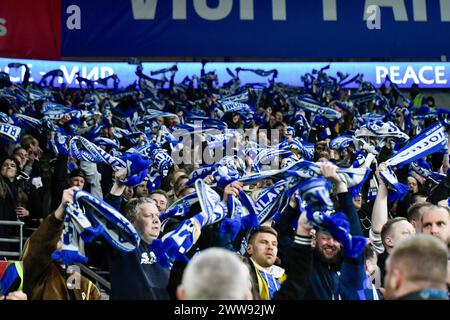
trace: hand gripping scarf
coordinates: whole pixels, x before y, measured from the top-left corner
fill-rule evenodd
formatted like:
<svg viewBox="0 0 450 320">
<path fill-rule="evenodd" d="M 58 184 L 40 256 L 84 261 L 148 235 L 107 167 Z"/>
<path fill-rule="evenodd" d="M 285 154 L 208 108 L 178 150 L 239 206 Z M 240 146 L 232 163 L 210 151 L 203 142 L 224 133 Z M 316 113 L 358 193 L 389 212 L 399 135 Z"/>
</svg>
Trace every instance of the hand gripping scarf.
<svg viewBox="0 0 450 320">
<path fill-rule="evenodd" d="M 332 201 L 329 196 L 329 190 L 332 188 L 328 181 L 322 178 L 316 178 L 302 182 L 298 189 L 300 195 L 302 199 L 306 204 L 307 217 L 310 222 L 317 226 L 326 230 L 338 241 L 342 244 L 345 255 L 350 258 L 357 258 L 364 251 L 366 244 L 366 239 L 361 236 L 352 236 L 350 233 L 349 223 L 344 213 L 331 214 L 334 212 Z"/>
<path fill-rule="evenodd" d="M 235 239 L 240 230 L 249 230 L 256 227 L 260 225 L 256 213 L 255 204 L 251 198 L 243 191 L 239 189 L 239 193 L 238 197 L 234 197 L 228 194 L 227 203 L 228 213 L 228 217 L 224 219 L 221 223 L 221 229 L 220 233 L 222 237 L 229 233 L 231 235 L 231 239 Z"/>
<path fill-rule="evenodd" d="M 137 232 L 130 222 L 120 213 L 105 202 L 82 190 L 78 190 L 74 192 L 74 200 L 73 204 L 66 204 L 65 211 L 64 229 L 62 235 L 63 246 L 61 251 L 55 251 L 52 255 L 53 260 L 61 260 L 63 264 L 70 265 L 78 262 L 82 263 L 86 263 L 88 259 L 79 253 L 79 235 L 86 242 L 92 242 L 97 236 L 101 236 L 107 241 L 117 250 L 124 252 L 130 252 L 136 249 L 139 244 L 140 238 Z"/>
<path fill-rule="evenodd" d="M 288 167 L 278 170 L 270 170 L 245 176 L 239 180 L 245 184 L 249 184 L 266 179 L 274 178 L 275 179 L 282 180 L 291 177 L 295 177 L 304 180 L 321 177 L 322 175 L 320 169 L 320 163 L 316 163 L 305 160 L 301 160 Z M 338 167 L 336 171 L 340 178 L 346 183 L 349 190 L 354 197 L 358 195 L 362 187 L 370 172 L 370 169 L 365 167 L 357 168 L 342 168 Z"/>
<path fill-rule="evenodd" d="M 70 153 L 68 149 L 68 145 L 67 142 L 69 138 L 69 137 L 65 135 L 58 132 L 55 132 L 49 141 L 49 145 L 52 150 L 53 150 L 56 156 L 60 153 L 64 155 L 69 155 Z"/>
<path fill-rule="evenodd" d="M 364 183 L 368 177 L 370 172 L 370 169 L 366 167 L 352 168 L 343 168 L 337 167 L 336 171 L 341 180 L 345 182 L 347 186 L 349 191 L 352 195 L 354 197 L 358 196 Z M 298 163 L 288 170 L 298 176 L 299 178 L 308 179 L 321 176 L 320 165 L 321 164 L 317 163 L 306 161 Z"/>
</svg>

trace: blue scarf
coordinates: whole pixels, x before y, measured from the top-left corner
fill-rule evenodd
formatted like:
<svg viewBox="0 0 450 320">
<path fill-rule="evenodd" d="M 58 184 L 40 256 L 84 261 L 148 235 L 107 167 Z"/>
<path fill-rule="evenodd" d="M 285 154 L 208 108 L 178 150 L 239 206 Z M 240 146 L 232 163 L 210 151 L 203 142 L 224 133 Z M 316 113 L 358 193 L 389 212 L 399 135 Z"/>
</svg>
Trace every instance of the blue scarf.
<svg viewBox="0 0 450 320">
<path fill-rule="evenodd" d="M 79 235 L 86 242 L 92 242 L 96 237 L 101 235 L 117 250 L 124 252 L 130 252 L 135 250 L 139 244 L 140 238 L 137 232 L 130 222 L 125 217 L 112 207 L 105 202 L 82 190 L 77 190 L 74 194 L 74 204 L 66 204 L 65 211 L 64 229 L 62 235 L 63 245 L 61 251 L 55 251 L 52 255 L 53 260 L 61 260 L 63 264 L 70 265 L 76 263 L 86 263 L 88 259 L 79 253 Z"/>
<path fill-rule="evenodd" d="M 0 123 L 0 135 L 3 135 L 15 142 L 19 141 L 21 130 L 23 130 L 19 127 L 12 125 L 4 123 Z"/>
<path fill-rule="evenodd" d="M 359 129 L 355 130 L 355 138 L 366 137 L 371 137 L 384 140 L 385 138 L 389 137 L 393 138 L 400 143 L 406 142 L 410 137 L 404 133 L 396 126 L 392 122 L 388 121 L 389 122 L 385 122 L 378 120 L 373 121 L 369 121 Z"/>
<path fill-rule="evenodd" d="M 23 128 L 30 128 L 36 130 L 36 131 L 41 133 L 43 128 L 42 123 L 41 121 L 32 117 L 21 114 L 14 114 L 13 113 L 12 118 L 15 124 Z"/>
<path fill-rule="evenodd" d="M 192 205 L 198 202 L 198 197 L 196 193 L 192 193 L 187 195 L 182 198 L 177 200 L 163 213 L 159 217 L 161 221 L 163 221 L 168 218 L 173 217 L 182 217 L 187 215 Z"/>
<path fill-rule="evenodd" d="M 288 167 L 278 170 L 270 170 L 258 173 L 247 175 L 239 180 L 245 184 L 249 184 L 266 179 L 272 179 L 283 180 L 292 177 L 304 180 L 321 177 L 320 164 L 304 160 L 301 160 Z M 357 168 L 342 168 L 338 167 L 336 171 L 339 177 L 347 184 L 349 191 L 354 197 L 358 195 L 371 170 L 365 167 Z"/>
<path fill-rule="evenodd" d="M 351 137 L 343 136 L 339 136 L 330 141 L 329 148 L 336 150 L 343 151 L 344 149 L 349 147 L 352 142 L 353 144 L 353 140 Z"/>
<path fill-rule="evenodd" d="M 340 119 L 342 117 L 341 113 L 320 103 L 320 102 L 307 95 L 301 95 L 290 100 L 296 105 L 301 108 L 309 111 L 315 114 L 333 121 Z"/>
<path fill-rule="evenodd" d="M 408 190 L 408 186 L 398 182 L 398 181 L 393 171 L 390 167 L 396 166 L 400 168 L 423 157 L 438 151 L 447 145 L 447 137 L 443 127 L 440 123 L 436 123 L 428 128 L 419 135 L 415 137 L 392 157 L 385 162 L 388 167 L 388 170 L 380 172 L 381 177 L 383 178 L 391 192 L 389 196 L 389 201 L 392 202 L 401 199 L 405 196 Z"/>
<path fill-rule="evenodd" d="M 127 153 L 120 158 L 111 155 L 83 137 L 78 136 L 72 138 L 69 143 L 70 149 L 70 154 L 76 159 L 96 163 L 103 162 L 111 166 L 115 172 L 123 168 L 127 168 L 127 178 L 121 181 L 128 186 L 135 186 L 141 183 L 146 178 L 148 169 L 151 162 L 148 160 L 144 160 L 138 152 L 131 153 Z"/>
<path fill-rule="evenodd" d="M 366 239 L 361 236 L 352 236 L 350 233 L 350 228 L 346 216 L 342 213 L 333 214 L 333 203 L 329 196 L 329 190 L 332 188 L 328 181 L 322 178 L 313 179 L 307 180 L 301 183 L 298 189 L 300 195 L 302 199 L 306 204 L 307 217 L 310 222 L 317 226 L 326 230 L 338 241 L 342 244 L 345 255 L 350 258 L 358 258 L 364 250 L 366 245 Z"/>
<path fill-rule="evenodd" d="M 228 213 L 226 204 L 221 201 L 220 196 L 212 189 L 203 182 L 204 181 L 200 179 L 196 181 L 195 186 L 201 208 L 201 212 L 189 219 L 181 223 L 178 228 L 168 233 L 161 238 L 153 241 L 151 247 L 161 265 L 168 267 L 172 266 L 172 261 L 188 261 L 186 254 L 192 247 L 198 239 L 200 231 L 198 227 L 202 228 L 215 223 L 225 218 Z"/>
<path fill-rule="evenodd" d="M 415 137 L 411 140 L 391 158 L 386 163 L 388 166 L 397 166 L 401 168 L 405 165 L 438 151 L 446 146 L 447 142 L 447 137 L 443 127 L 440 123 L 436 123 L 428 128 L 419 135 Z"/>
</svg>

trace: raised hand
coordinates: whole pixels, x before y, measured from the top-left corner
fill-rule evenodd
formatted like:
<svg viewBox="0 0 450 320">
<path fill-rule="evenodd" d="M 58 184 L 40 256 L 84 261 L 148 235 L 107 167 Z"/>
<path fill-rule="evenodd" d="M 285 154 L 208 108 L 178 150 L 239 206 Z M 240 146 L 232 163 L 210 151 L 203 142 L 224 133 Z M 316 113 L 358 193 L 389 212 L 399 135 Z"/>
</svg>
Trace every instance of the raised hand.
<svg viewBox="0 0 450 320">
<path fill-rule="evenodd" d="M 55 217 L 59 220 L 64 220 L 65 211 L 64 211 L 67 204 L 69 203 L 73 203 L 74 200 L 73 195 L 74 197 L 74 192 L 80 188 L 76 187 L 73 187 L 68 189 L 64 190 L 61 202 L 59 206 L 55 212 Z"/>
</svg>

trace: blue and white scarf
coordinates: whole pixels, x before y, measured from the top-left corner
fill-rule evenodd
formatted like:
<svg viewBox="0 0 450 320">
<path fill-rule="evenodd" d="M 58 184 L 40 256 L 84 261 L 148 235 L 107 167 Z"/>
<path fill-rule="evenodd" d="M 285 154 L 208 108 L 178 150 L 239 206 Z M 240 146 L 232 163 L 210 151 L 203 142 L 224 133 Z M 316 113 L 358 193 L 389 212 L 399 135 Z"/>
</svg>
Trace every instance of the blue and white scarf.
<svg viewBox="0 0 450 320">
<path fill-rule="evenodd" d="M 200 179 L 195 182 L 195 186 L 201 208 L 201 212 L 189 219 L 181 223 L 178 228 L 173 231 L 168 233 L 161 238 L 153 241 L 151 246 L 153 251 L 157 257 L 162 266 L 171 266 L 172 261 L 188 261 L 186 254 L 192 247 L 198 239 L 199 235 L 198 225 L 202 228 L 220 221 L 226 217 L 228 213 L 226 204 L 221 201 L 220 196 Z"/>
<path fill-rule="evenodd" d="M 213 174 L 213 173 L 217 168 L 218 164 L 213 164 L 209 165 L 205 165 L 199 168 L 195 169 L 190 173 L 188 182 L 185 184 L 189 186 L 194 184 L 197 179 L 203 179 L 208 176 Z"/>
<path fill-rule="evenodd" d="M 259 224 L 261 224 L 275 216 L 275 215 L 281 211 L 281 201 L 286 198 L 286 192 L 288 189 L 288 182 L 285 180 L 281 180 L 273 184 L 265 187 L 264 187 L 258 195 L 254 203 L 255 213 L 256 213 Z"/>
<path fill-rule="evenodd" d="M 401 130 L 390 121 L 384 122 L 379 120 L 374 121 L 369 121 L 359 129 L 356 130 L 355 135 L 356 138 L 365 137 L 370 137 L 380 139 L 384 139 L 390 137 L 396 139 L 399 143 L 403 143 L 409 140 L 409 136 L 401 131 Z"/>
<path fill-rule="evenodd" d="M 35 130 L 41 133 L 43 128 L 42 123 L 41 121 L 35 118 L 21 114 L 12 114 L 12 119 L 14 120 L 14 124 L 15 124 L 23 128 L 30 128 Z"/>
<path fill-rule="evenodd" d="M 331 140 L 329 145 L 330 149 L 332 149 L 342 151 L 346 148 L 348 148 L 353 142 L 353 138 L 345 136 L 339 136 Z"/>
<path fill-rule="evenodd" d="M 52 135 L 51 139 L 49 141 L 49 147 L 52 149 L 56 156 L 60 153 L 67 156 L 70 154 L 68 147 L 69 136 L 62 134 L 58 132 L 54 132 Z"/>
<path fill-rule="evenodd" d="M 246 71 L 254 73 L 262 77 L 267 77 L 271 75 L 273 75 L 273 78 L 276 78 L 278 74 L 278 72 L 276 69 L 268 70 L 257 69 L 245 68 L 236 68 L 236 72 Z"/>
<path fill-rule="evenodd" d="M 390 166 L 396 166 L 401 167 L 412 162 L 438 151 L 445 147 L 447 143 L 447 136 L 443 126 L 439 123 L 436 123 L 425 130 L 411 140 L 391 158 L 385 162 Z"/>
<path fill-rule="evenodd" d="M 398 182 L 398 181 L 391 167 L 396 166 L 400 168 L 410 163 L 440 150 L 447 145 L 447 137 L 443 127 L 440 123 L 436 123 L 428 128 L 419 135 L 410 140 L 408 144 L 398 151 L 395 155 L 385 162 L 388 167 L 388 170 L 380 172 L 381 176 L 388 185 L 392 192 L 389 197 L 390 202 L 403 198 L 406 194 L 408 190 L 408 186 Z"/>
<path fill-rule="evenodd" d="M 161 221 L 163 221 L 168 218 L 173 217 L 182 217 L 187 216 L 189 212 L 192 205 L 198 202 L 198 197 L 196 193 L 192 193 L 187 195 L 182 198 L 177 200 L 163 213 L 159 217 Z"/>
<path fill-rule="evenodd" d="M 65 106 L 55 103 L 47 102 L 49 103 L 44 103 L 42 110 L 42 111 L 46 117 L 52 120 L 59 120 L 65 115 L 69 115 L 74 118 L 89 117 L 95 115 L 91 112 L 77 109 Z"/>
<path fill-rule="evenodd" d="M 300 184 L 298 190 L 301 197 L 306 206 L 307 217 L 310 222 L 317 226 L 325 229 L 338 241 L 342 244 L 344 252 L 347 257 L 354 258 L 359 257 L 364 250 L 366 245 L 366 239 L 361 236 L 352 236 L 350 233 L 350 228 L 349 223 L 345 215 L 341 213 L 331 214 L 334 212 L 333 203 L 329 196 L 329 191 L 331 187 L 330 183 L 326 180 L 322 178 L 316 178 L 314 179 L 306 180 Z"/>
<path fill-rule="evenodd" d="M 245 176 L 239 180 L 245 184 L 249 184 L 266 179 L 273 179 L 283 180 L 290 177 L 294 177 L 299 179 L 306 180 L 314 178 L 318 178 L 322 176 L 320 169 L 320 163 L 316 163 L 304 160 L 297 162 L 290 166 L 279 170 L 270 170 Z M 343 168 L 337 167 L 336 171 L 341 180 L 347 184 L 349 191 L 354 197 L 358 195 L 371 170 L 365 167 L 357 168 Z"/>
<path fill-rule="evenodd" d="M 262 165 L 268 165 L 277 157 L 288 157 L 296 154 L 286 148 L 260 148 L 255 150 L 254 150 L 256 154 L 252 160 L 253 160 L 252 168 L 257 172 L 260 172 L 260 168 L 258 168 Z"/>
<path fill-rule="evenodd" d="M 21 131 L 22 129 L 21 128 L 10 124 L 4 123 L 0 123 L 0 135 L 3 135 L 15 142 L 16 142 L 19 140 Z"/>
<path fill-rule="evenodd" d="M 340 119 L 342 117 L 341 113 L 333 109 L 322 104 L 318 101 L 309 96 L 302 95 L 291 99 L 291 102 L 295 105 L 301 108 L 309 111 L 315 114 L 323 117 L 333 121 Z"/>
<path fill-rule="evenodd" d="M 151 162 L 148 160 L 144 160 L 138 152 L 131 153 L 127 153 L 120 158 L 113 156 L 81 136 L 76 136 L 71 139 L 69 144 L 70 150 L 70 154 L 76 159 L 96 163 L 103 162 L 111 166 L 114 171 L 118 171 L 124 168 L 127 168 L 127 178 L 121 182 L 129 186 L 135 186 L 141 183 L 146 178 L 148 169 Z"/>
<path fill-rule="evenodd" d="M 291 140 L 286 140 L 276 146 L 273 147 L 275 148 L 279 148 L 286 151 L 290 151 L 294 152 L 297 156 L 302 158 L 306 160 L 313 160 L 314 156 L 315 148 L 314 144 L 303 141 L 301 138 L 295 138 Z"/>
<path fill-rule="evenodd" d="M 108 138 L 102 137 L 97 137 L 93 139 L 93 142 L 98 145 L 116 149 L 117 151 L 120 148 L 118 142 L 114 140 Z"/>
<path fill-rule="evenodd" d="M 382 114 L 372 113 L 366 113 L 362 115 L 361 116 L 365 124 L 366 123 L 376 121 L 383 121 L 385 117 L 386 116 Z"/>
<path fill-rule="evenodd" d="M 235 94 L 224 97 L 218 100 L 219 104 L 222 104 L 226 102 L 236 102 L 245 103 L 248 101 L 249 97 L 248 90 L 244 90 L 246 91 L 242 91 Z"/>
<path fill-rule="evenodd" d="M 97 236 L 101 236 L 113 246 L 117 250 L 124 252 L 130 252 L 136 249 L 139 244 L 140 238 L 137 232 L 131 223 L 121 214 L 115 209 L 102 200 L 82 190 L 78 190 L 74 192 L 74 204 L 66 204 L 65 211 L 64 229 L 62 236 L 63 243 L 62 250 L 53 252 L 52 256 L 53 260 L 62 260 L 62 264 L 70 265 L 78 262 L 83 263 L 87 263 L 87 258 L 79 253 L 79 235 L 86 242 L 92 242 Z"/>
<path fill-rule="evenodd" d="M 259 225 L 258 217 L 257 217 L 255 209 L 255 203 L 244 191 L 240 190 L 238 197 L 234 197 L 228 194 L 227 203 L 228 213 L 230 215 L 221 222 L 221 237 L 225 236 L 226 234 L 230 234 L 232 239 L 234 240 L 240 230 L 249 230 L 258 227 Z"/>
<path fill-rule="evenodd" d="M 166 118 L 177 118 L 179 117 L 175 114 L 167 112 L 163 112 L 158 110 L 151 109 L 147 109 L 146 112 L 147 113 L 144 117 L 143 115 L 143 120 L 147 121 L 148 120 L 155 119 L 159 117 Z"/>
<path fill-rule="evenodd" d="M 437 113 L 438 119 L 441 124 L 445 127 L 445 130 L 449 130 L 447 129 L 450 128 L 450 111 L 448 110 L 442 109 L 438 109 L 436 113 Z"/>
</svg>

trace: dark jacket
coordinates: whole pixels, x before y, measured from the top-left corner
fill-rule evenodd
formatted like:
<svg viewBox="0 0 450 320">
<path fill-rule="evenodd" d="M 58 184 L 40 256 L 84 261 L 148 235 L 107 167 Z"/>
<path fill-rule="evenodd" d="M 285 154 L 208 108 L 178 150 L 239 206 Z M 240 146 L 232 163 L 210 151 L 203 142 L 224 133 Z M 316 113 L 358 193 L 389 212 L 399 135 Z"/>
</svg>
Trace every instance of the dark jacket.
<svg viewBox="0 0 450 320">
<path fill-rule="evenodd" d="M 149 245 L 141 240 L 139 247 L 134 251 L 130 253 L 124 253 L 114 249 L 108 245 L 104 245 L 107 249 L 109 262 L 111 286 L 111 300 L 124 300 L 128 299 L 135 300 L 168 300 L 169 296 L 166 288 L 168 283 L 170 270 L 162 267 L 158 263 L 155 255 L 151 250 Z"/>
<path fill-rule="evenodd" d="M 1 177 L 2 181 L 0 183 L 4 183 L 6 189 L 6 193 L 4 197 L 0 197 L 0 221 L 17 221 L 16 209 L 17 199 L 17 190 L 15 185 L 8 180 Z M 4 226 L 0 225 L 0 238 L 4 238 L 19 237 L 19 231 L 17 227 L 8 226 Z M 8 243 L 0 243 L 0 251 L 17 251 L 19 245 Z"/>
<path fill-rule="evenodd" d="M 139 247 L 134 251 L 130 253 L 124 253 L 114 249 L 107 243 L 103 241 L 108 257 L 111 285 L 111 300 L 169 300 L 169 295 L 167 289 L 169 280 L 170 270 L 162 267 L 157 261 L 155 254 L 150 250 L 150 245 L 141 240 Z M 108 194 L 105 201 L 116 209 L 119 210 L 123 203 L 122 197 Z"/>
<path fill-rule="evenodd" d="M 360 293 L 364 288 L 364 284 L 366 277 L 363 253 L 356 259 L 344 258 L 342 265 L 329 265 L 321 261 L 319 257 L 315 255 L 313 257 L 313 265 L 310 280 L 310 288 L 306 295 L 306 299 L 319 300 L 363 300 Z M 352 195 L 348 192 L 338 194 L 339 210 L 345 213 L 350 225 L 350 233 L 353 235 L 363 235 L 359 218 L 352 202 Z"/>
<path fill-rule="evenodd" d="M 450 174 L 447 174 L 447 177 L 440 182 L 433 190 L 431 194 L 427 199 L 427 201 L 433 204 L 437 205 L 438 202 L 442 200 L 447 199 L 450 195 Z"/>
<path fill-rule="evenodd" d="M 59 205 L 65 188 L 67 184 L 67 169 L 68 155 L 58 154 L 53 173 L 51 180 L 51 200 L 50 211 L 53 212 Z"/>
</svg>

